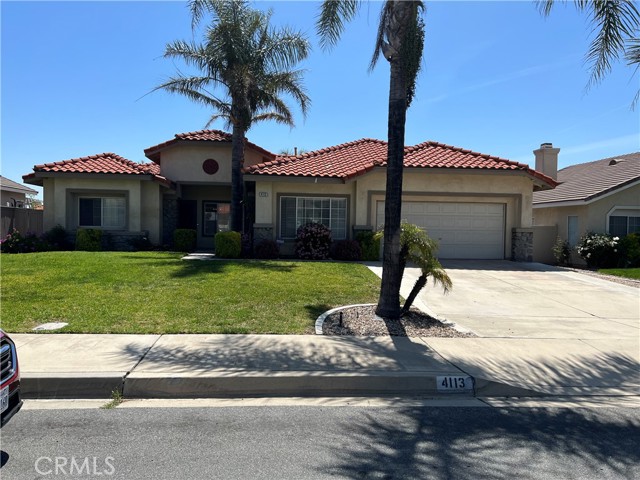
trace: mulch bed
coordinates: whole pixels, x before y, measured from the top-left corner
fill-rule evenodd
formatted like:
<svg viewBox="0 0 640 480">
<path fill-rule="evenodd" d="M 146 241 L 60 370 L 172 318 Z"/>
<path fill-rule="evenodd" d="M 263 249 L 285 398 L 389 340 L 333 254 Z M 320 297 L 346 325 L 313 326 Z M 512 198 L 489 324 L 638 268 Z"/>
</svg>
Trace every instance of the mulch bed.
<svg viewBox="0 0 640 480">
<path fill-rule="evenodd" d="M 357 336 L 398 336 L 445 337 L 456 338 L 477 336 L 471 333 L 460 332 L 452 327 L 437 320 L 416 309 L 412 309 L 399 320 L 381 319 L 375 315 L 375 305 L 371 306 L 364 306 L 350 307 L 339 311 L 327 316 L 323 325 L 323 334 L 338 336 L 346 335 Z"/>
</svg>

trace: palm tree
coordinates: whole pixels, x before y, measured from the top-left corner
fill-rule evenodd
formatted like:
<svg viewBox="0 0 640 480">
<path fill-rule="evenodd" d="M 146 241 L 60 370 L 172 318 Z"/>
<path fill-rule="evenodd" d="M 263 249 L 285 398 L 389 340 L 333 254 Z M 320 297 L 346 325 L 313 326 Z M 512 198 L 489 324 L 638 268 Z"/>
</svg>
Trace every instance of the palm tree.
<svg viewBox="0 0 640 480">
<path fill-rule="evenodd" d="M 390 81 L 388 115 L 388 142 L 386 180 L 383 261 L 383 272 L 379 299 L 376 314 L 382 317 L 400 318 L 400 288 L 402 273 L 400 258 L 401 210 L 406 112 L 411 102 L 415 90 L 416 80 L 420 67 L 424 42 L 424 24 L 421 17 L 423 6 L 422 1 L 386 0 L 383 5 L 370 69 L 374 68 L 381 55 L 390 63 Z M 335 45 L 344 29 L 344 22 L 353 19 L 361 3 L 357 0 L 324 0 L 317 23 L 317 28 L 321 38 L 321 45 L 325 48 Z"/>
<path fill-rule="evenodd" d="M 450 278 L 435 255 L 438 247 L 437 242 L 429 237 L 426 232 L 419 227 L 415 225 L 403 222 L 401 226 L 401 251 L 400 256 L 403 269 L 407 262 L 411 262 L 417 265 L 421 270 L 421 274 L 416 281 L 401 310 L 401 315 L 405 315 L 409 310 L 418 294 L 426 286 L 429 276 L 433 279 L 435 285 L 440 284 L 446 294 L 453 286 Z"/>
<path fill-rule="evenodd" d="M 598 83 L 610 72 L 612 60 L 618 59 L 622 54 L 626 58 L 628 65 L 635 65 L 640 68 L 640 41 L 638 37 L 640 25 L 640 13 L 634 1 L 630 0 L 575 0 L 574 4 L 578 10 L 589 14 L 596 35 L 591 43 L 585 60 L 590 64 L 591 75 L 586 88 Z M 556 2 L 552 0 L 539 0 L 539 9 L 544 16 L 548 16 Z M 636 103 L 640 94 L 639 89 L 633 102 Z"/>
<path fill-rule="evenodd" d="M 205 32 L 203 44 L 181 41 L 172 42 L 166 46 L 164 58 L 180 59 L 187 65 L 199 69 L 199 75 L 193 76 L 178 74 L 156 88 L 183 95 L 196 102 L 213 109 L 214 113 L 205 127 L 221 117 L 232 131 L 232 181 L 231 230 L 243 231 L 243 174 L 245 134 L 256 121 L 271 120 L 294 127 L 293 114 L 281 96 L 288 95 L 296 101 L 305 116 L 310 102 L 302 84 L 303 70 L 293 69 L 297 64 L 308 56 L 310 46 L 308 40 L 301 33 L 285 28 L 275 30 L 270 25 L 271 11 L 264 12 L 250 8 L 244 0 L 194 0 L 189 3 L 192 16 L 192 28 L 196 27 L 207 13 L 213 17 Z M 222 95 L 213 95 L 217 89 Z"/>
</svg>

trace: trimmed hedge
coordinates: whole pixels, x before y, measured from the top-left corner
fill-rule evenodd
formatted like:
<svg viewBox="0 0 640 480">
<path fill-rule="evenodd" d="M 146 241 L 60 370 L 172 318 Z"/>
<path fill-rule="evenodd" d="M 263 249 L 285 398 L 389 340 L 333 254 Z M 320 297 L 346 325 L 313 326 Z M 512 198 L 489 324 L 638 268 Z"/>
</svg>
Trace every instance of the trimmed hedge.
<svg viewBox="0 0 640 480">
<path fill-rule="evenodd" d="M 362 257 L 362 251 L 359 242 L 355 240 L 341 240 L 333 242 L 331 249 L 331 257 L 336 260 L 353 261 L 359 261 Z"/>
<path fill-rule="evenodd" d="M 356 234 L 356 240 L 359 242 L 361 250 L 362 260 L 367 261 L 378 261 L 380 258 L 380 238 L 375 238 L 375 233 L 371 231 L 361 231 Z"/>
<path fill-rule="evenodd" d="M 98 229 L 88 229 L 78 229 L 76 235 L 76 250 L 85 251 L 102 251 L 102 243 L 103 231 Z"/>
<path fill-rule="evenodd" d="M 240 232 L 230 231 L 220 232 L 215 235 L 215 255 L 220 258 L 240 258 L 242 251 L 242 244 Z"/>
</svg>

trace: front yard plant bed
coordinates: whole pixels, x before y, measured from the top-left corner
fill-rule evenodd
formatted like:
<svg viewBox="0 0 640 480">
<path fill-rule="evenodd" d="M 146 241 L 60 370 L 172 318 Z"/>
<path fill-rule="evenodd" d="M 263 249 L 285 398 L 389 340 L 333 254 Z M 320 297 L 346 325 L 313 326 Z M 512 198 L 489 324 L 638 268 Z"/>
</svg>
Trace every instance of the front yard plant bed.
<svg viewBox="0 0 640 480">
<path fill-rule="evenodd" d="M 442 337 L 476 337 L 476 335 L 459 331 L 437 320 L 412 307 L 409 312 L 399 320 L 384 319 L 376 318 L 375 313 L 376 305 L 371 306 L 355 306 L 342 309 L 327 316 L 322 327 L 324 335 L 380 336 Z"/>
<path fill-rule="evenodd" d="M 313 333 L 315 320 L 323 312 L 340 305 L 377 302 L 379 279 L 365 265 L 341 262 L 235 260 L 193 261 L 182 260 L 182 254 L 163 252 L 82 252 L 76 251 L 9 255 L 2 254 L 0 279 L 2 328 L 9 332 L 29 332 L 38 325 L 50 322 L 69 322 L 59 333 L 138 333 L 299 334 Z"/>
</svg>

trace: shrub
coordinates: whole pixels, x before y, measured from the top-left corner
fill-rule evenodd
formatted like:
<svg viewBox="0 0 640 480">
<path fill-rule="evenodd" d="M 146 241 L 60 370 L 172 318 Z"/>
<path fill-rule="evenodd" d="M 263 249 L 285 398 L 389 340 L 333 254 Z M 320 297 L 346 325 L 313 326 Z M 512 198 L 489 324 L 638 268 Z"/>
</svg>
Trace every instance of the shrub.
<svg viewBox="0 0 640 480">
<path fill-rule="evenodd" d="M 102 250 L 102 238 L 103 234 L 102 230 L 96 229 L 78 229 L 76 235 L 76 250 L 85 251 L 98 251 Z"/>
<path fill-rule="evenodd" d="M 0 251 L 7 253 L 29 253 L 42 251 L 46 250 L 46 244 L 33 233 L 28 233 L 23 236 L 18 230 L 14 229 L 0 242 Z"/>
<path fill-rule="evenodd" d="M 176 251 L 183 252 L 190 252 L 194 250 L 196 245 L 197 235 L 197 231 L 194 229 L 176 229 L 173 236 L 174 238 L 174 246 Z"/>
<path fill-rule="evenodd" d="M 230 231 L 220 232 L 215 235 L 215 253 L 217 257 L 224 258 L 239 258 L 242 251 L 241 236 L 240 232 Z"/>
<path fill-rule="evenodd" d="M 571 261 L 571 248 L 569 242 L 558 237 L 552 249 L 555 258 L 558 265 L 570 265 Z"/>
<path fill-rule="evenodd" d="M 73 249 L 73 243 L 70 241 L 68 233 L 64 227 L 58 224 L 43 234 L 42 239 L 47 245 L 47 249 L 52 250 L 60 250 L 60 251 Z"/>
<path fill-rule="evenodd" d="M 618 265 L 625 268 L 630 267 L 640 267 L 640 233 L 631 233 L 621 239 L 619 244 L 620 248 L 621 257 Z"/>
<path fill-rule="evenodd" d="M 331 249 L 331 257 L 336 260 L 355 261 L 361 260 L 362 256 L 362 252 L 359 241 L 354 240 L 342 240 L 333 242 Z"/>
<path fill-rule="evenodd" d="M 577 247 L 577 252 L 587 263 L 588 267 L 603 268 L 616 267 L 618 254 L 618 244 L 619 238 L 606 234 L 587 232 L 581 239 Z"/>
<path fill-rule="evenodd" d="M 361 231 L 356 234 L 356 240 L 359 242 L 361 250 L 361 258 L 366 261 L 376 261 L 380 259 L 380 238 L 376 238 L 374 232 L 370 231 Z"/>
<path fill-rule="evenodd" d="M 275 259 L 279 257 L 279 246 L 275 241 L 271 240 L 263 240 L 257 244 L 255 248 L 255 258 L 262 259 Z"/>
<path fill-rule="evenodd" d="M 327 227 L 318 223 L 308 223 L 298 227 L 295 244 L 295 251 L 297 256 L 301 259 L 306 259 L 319 260 L 328 258 L 331 244 L 331 230 Z"/>
</svg>

